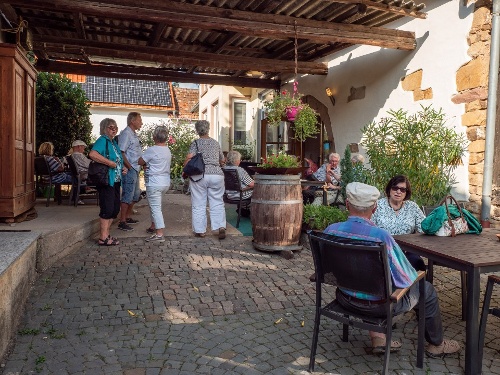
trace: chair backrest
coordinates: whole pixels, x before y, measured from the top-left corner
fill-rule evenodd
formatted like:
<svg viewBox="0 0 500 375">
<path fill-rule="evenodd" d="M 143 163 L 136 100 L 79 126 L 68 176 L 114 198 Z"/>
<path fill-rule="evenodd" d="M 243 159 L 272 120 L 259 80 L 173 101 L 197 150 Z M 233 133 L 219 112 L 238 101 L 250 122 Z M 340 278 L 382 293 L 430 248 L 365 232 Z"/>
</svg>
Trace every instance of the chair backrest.
<svg viewBox="0 0 500 375">
<path fill-rule="evenodd" d="M 65 156 L 71 173 L 74 178 L 78 178 L 79 176 L 79 174 L 75 163 L 71 155 Z"/>
<path fill-rule="evenodd" d="M 223 168 L 224 177 L 225 185 L 225 190 L 237 191 L 241 191 L 241 184 L 239 176 L 237 170 L 232 168 Z"/>
<path fill-rule="evenodd" d="M 364 293 L 376 296 L 380 299 L 388 299 L 391 293 L 391 279 L 387 253 L 387 249 L 384 243 L 344 238 L 319 232 L 310 232 L 309 238 L 315 266 L 316 276 L 323 283 L 335 285 L 345 290 Z"/>
<path fill-rule="evenodd" d="M 34 162 L 35 174 L 38 176 L 51 176 L 50 170 L 47 162 L 44 156 L 39 156 L 34 158 Z"/>
</svg>

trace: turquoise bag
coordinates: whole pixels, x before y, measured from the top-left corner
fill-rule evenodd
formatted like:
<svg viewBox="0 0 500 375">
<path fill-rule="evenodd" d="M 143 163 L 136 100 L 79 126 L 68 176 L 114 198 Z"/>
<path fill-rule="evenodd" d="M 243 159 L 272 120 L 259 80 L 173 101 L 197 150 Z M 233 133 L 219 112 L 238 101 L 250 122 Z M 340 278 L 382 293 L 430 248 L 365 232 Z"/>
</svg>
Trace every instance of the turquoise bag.
<svg viewBox="0 0 500 375">
<path fill-rule="evenodd" d="M 444 222 L 448 220 L 448 217 L 445 206 L 441 205 L 433 210 L 422 222 L 421 225 L 422 231 L 427 234 L 434 235 L 442 226 Z M 464 217 L 467 222 L 469 229 L 468 234 L 480 234 L 482 231 L 482 227 L 480 223 L 472 213 L 471 214 L 468 210 L 461 208 Z M 448 207 L 450 214 L 451 219 L 454 219 L 460 216 L 460 212 L 455 204 L 449 204 Z"/>
</svg>

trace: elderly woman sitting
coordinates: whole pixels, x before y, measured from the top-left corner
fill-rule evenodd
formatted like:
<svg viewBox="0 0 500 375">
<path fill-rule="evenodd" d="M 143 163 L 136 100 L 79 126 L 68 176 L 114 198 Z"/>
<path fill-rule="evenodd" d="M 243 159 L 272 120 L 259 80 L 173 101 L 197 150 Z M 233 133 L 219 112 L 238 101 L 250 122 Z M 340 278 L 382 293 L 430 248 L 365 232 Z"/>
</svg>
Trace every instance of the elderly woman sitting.
<svg viewBox="0 0 500 375">
<path fill-rule="evenodd" d="M 242 190 L 247 188 L 253 188 L 254 184 L 254 180 L 252 178 L 243 168 L 239 167 L 241 160 L 241 154 L 237 151 L 232 150 L 228 152 L 226 159 L 227 159 L 227 163 L 224 169 L 236 169 L 240 180 Z M 229 190 L 226 193 L 229 199 L 239 199 L 239 191 L 233 191 Z M 251 198 L 253 191 L 254 190 L 250 189 L 243 192 L 242 199 L 246 200 Z M 245 217 L 249 216 L 249 212 L 248 208 L 242 208 L 241 215 Z"/>
</svg>

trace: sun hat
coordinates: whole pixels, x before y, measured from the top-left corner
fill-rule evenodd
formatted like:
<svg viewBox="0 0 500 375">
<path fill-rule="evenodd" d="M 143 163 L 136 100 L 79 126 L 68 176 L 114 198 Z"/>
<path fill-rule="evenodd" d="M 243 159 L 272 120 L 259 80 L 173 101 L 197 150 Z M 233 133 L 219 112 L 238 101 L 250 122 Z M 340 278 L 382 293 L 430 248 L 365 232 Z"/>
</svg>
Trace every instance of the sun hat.
<svg viewBox="0 0 500 375">
<path fill-rule="evenodd" d="M 84 146 L 87 147 L 86 143 L 81 140 L 76 140 L 72 143 L 72 147 L 80 146 Z"/>
<path fill-rule="evenodd" d="M 379 190 L 373 186 L 358 182 L 351 182 L 346 187 L 346 196 L 350 203 L 356 206 L 361 207 L 370 207 L 374 205 L 377 200 L 380 196 Z"/>
</svg>

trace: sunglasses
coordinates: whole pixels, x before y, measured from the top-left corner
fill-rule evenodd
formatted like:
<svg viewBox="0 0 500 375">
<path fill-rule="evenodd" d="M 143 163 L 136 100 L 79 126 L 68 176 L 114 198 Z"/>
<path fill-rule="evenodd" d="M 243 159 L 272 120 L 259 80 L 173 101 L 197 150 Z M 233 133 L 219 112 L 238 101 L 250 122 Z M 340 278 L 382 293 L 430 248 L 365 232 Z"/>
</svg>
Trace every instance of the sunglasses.
<svg viewBox="0 0 500 375">
<path fill-rule="evenodd" d="M 392 191 L 397 192 L 398 190 L 402 192 L 402 193 L 406 193 L 408 189 L 404 187 L 392 186 L 391 189 Z"/>
<path fill-rule="evenodd" d="M 115 131 L 119 130 L 118 129 L 118 127 L 114 126 L 108 126 L 108 129 Z"/>
</svg>

